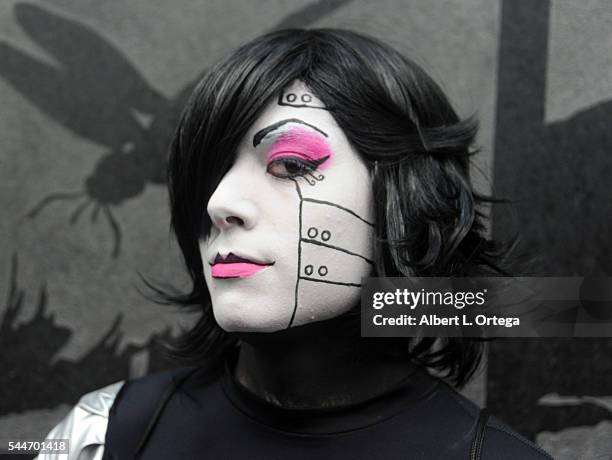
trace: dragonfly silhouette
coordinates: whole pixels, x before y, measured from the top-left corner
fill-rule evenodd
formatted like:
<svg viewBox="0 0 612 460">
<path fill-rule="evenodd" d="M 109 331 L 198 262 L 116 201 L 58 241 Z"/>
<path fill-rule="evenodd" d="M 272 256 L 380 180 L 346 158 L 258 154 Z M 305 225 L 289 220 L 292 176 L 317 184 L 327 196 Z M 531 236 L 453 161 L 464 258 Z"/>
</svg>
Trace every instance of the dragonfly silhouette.
<svg viewBox="0 0 612 460">
<path fill-rule="evenodd" d="M 147 184 L 165 184 L 167 148 L 181 110 L 199 77 L 185 86 L 174 98 L 168 98 L 151 86 L 141 74 L 119 50 L 88 26 L 28 3 L 20 3 L 15 6 L 15 15 L 18 22 L 30 37 L 55 59 L 57 65 L 49 64 L 29 55 L 5 42 L 0 42 L 0 76 L 41 110 L 75 134 L 107 148 L 107 153 L 100 158 L 91 174 L 84 181 L 84 189 L 51 193 L 40 200 L 27 214 L 27 218 L 33 218 L 55 201 L 78 201 L 69 219 L 73 225 L 87 209 L 93 223 L 101 212 L 109 222 L 113 236 L 112 256 L 117 257 L 120 251 L 122 234 L 120 226 L 111 208 L 141 194 Z M 351 0 L 321 0 L 312 3 L 288 15 L 271 29 L 303 27 L 323 17 Z"/>
</svg>

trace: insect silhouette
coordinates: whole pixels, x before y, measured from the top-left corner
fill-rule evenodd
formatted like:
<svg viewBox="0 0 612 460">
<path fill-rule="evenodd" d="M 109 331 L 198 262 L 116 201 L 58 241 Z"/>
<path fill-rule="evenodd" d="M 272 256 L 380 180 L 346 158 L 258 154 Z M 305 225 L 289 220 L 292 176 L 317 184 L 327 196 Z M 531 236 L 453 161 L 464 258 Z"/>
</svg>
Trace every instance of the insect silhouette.
<svg viewBox="0 0 612 460">
<path fill-rule="evenodd" d="M 109 224 L 113 237 L 112 258 L 120 254 L 122 235 L 121 226 L 113 211 L 113 207 L 139 196 L 148 184 L 159 185 L 164 184 L 168 145 L 182 108 L 200 76 L 186 85 L 173 97 L 168 97 L 153 87 L 124 54 L 98 33 L 88 26 L 33 4 L 20 3 L 15 6 L 15 17 L 25 32 L 55 60 L 56 65 L 44 62 L 5 42 L 0 42 L 0 76 L 42 111 L 76 135 L 103 146 L 107 149 L 84 182 L 82 189 L 49 193 L 27 212 L 26 218 L 34 218 L 55 202 L 67 201 L 76 203 L 68 221 L 73 225 L 87 211 L 93 223 L 101 213 Z M 305 27 L 352 0 L 318 0 L 288 15 L 271 29 Z"/>
</svg>

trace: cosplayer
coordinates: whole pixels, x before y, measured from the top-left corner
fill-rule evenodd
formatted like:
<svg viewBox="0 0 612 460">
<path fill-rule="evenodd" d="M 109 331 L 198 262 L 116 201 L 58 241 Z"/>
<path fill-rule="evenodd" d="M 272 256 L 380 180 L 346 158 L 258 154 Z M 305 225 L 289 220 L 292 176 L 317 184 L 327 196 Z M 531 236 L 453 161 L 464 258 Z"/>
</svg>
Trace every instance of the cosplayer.
<svg viewBox="0 0 612 460">
<path fill-rule="evenodd" d="M 482 342 L 459 338 L 360 339 L 359 307 L 361 278 L 371 276 L 459 276 L 503 274 L 504 248 L 484 236 L 483 198 L 473 192 L 468 173 L 476 127 L 473 120 L 461 121 L 438 86 L 415 64 L 380 42 L 346 30 L 316 29 L 273 32 L 246 44 L 209 71 L 198 84 L 183 113 L 171 147 L 168 178 L 173 228 L 193 284 L 189 294 L 165 298 L 202 312 L 198 323 L 174 346 L 177 353 L 192 360 L 193 366 L 116 384 L 84 396 L 70 414 L 48 436 L 71 439 L 71 458 L 154 459 L 208 458 L 213 459 L 542 459 L 551 457 L 456 392 L 472 375 L 480 360 Z"/>
</svg>

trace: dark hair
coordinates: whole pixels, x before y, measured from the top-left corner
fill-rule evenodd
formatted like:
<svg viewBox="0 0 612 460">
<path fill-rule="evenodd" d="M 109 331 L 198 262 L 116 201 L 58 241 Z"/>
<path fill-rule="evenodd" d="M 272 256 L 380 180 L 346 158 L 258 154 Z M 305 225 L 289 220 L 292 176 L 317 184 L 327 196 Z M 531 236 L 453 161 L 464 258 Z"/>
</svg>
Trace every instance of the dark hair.
<svg viewBox="0 0 612 460">
<path fill-rule="evenodd" d="M 260 37 L 242 46 L 206 73 L 192 94 L 182 115 L 171 146 L 168 173 L 172 228 L 177 237 L 192 284 L 190 292 L 183 295 L 158 290 L 167 300 L 202 311 L 199 321 L 175 343 L 175 353 L 217 370 L 226 355 L 238 342 L 218 326 L 214 319 L 199 252 L 198 239 L 209 232 L 212 223 L 205 209 L 209 198 L 234 161 L 239 143 L 267 104 L 294 80 L 301 80 L 321 99 L 349 140 L 371 169 L 376 207 L 375 272 L 377 276 L 464 276 L 482 274 L 506 273 L 501 267 L 507 248 L 486 238 L 481 205 L 490 200 L 474 192 L 469 177 L 469 164 L 478 125 L 472 118 L 461 121 L 441 89 L 418 65 L 377 40 L 344 29 L 280 30 Z M 454 337 L 381 340 L 376 348 L 436 370 L 457 387 L 463 385 L 473 373 L 481 359 L 482 342 Z"/>
</svg>

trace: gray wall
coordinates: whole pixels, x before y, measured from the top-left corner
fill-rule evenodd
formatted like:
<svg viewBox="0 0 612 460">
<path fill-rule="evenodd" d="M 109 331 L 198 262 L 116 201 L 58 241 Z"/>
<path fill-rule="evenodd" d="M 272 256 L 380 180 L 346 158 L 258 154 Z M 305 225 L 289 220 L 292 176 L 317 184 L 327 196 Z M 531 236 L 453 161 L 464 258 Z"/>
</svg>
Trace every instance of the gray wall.
<svg viewBox="0 0 612 460">
<path fill-rule="evenodd" d="M 519 196 L 527 201 L 512 219 L 507 213 L 495 214 L 494 232 L 499 235 L 509 226 L 523 229 L 528 250 L 542 255 L 542 274 L 611 273 L 612 196 L 607 187 L 612 165 L 608 100 L 612 95 L 612 6 L 605 0 L 574 2 L 472 0 L 296 1 L 194 0 L 168 1 L 68 0 L 24 1 L 4 0 L 0 5 L 0 227 L 0 333 L 0 389 L 0 433 L 3 438 L 19 436 L 40 437 L 69 410 L 81 394 L 115 381 L 167 367 L 155 340 L 174 334 L 193 319 L 153 304 L 139 295 L 139 274 L 184 286 L 178 251 L 168 231 L 168 212 L 163 174 L 165 148 L 177 115 L 194 81 L 213 62 L 240 43 L 273 28 L 291 26 L 327 26 L 351 28 L 378 36 L 420 62 L 444 87 L 462 115 L 477 114 L 482 122 L 479 141 L 483 152 L 477 160 L 479 188 L 508 196 Z M 591 449 L 611 449 L 610 398 L 612 387 L 610 340 L 574 343 L 509 341 L 492 344 L 489 364 L 467 393 L 562 458 L 573 458 Z M 542 397 L 556 392 L 568 396 L 587 395 L 602 403 L 542 405 Z"/>
</svg>

